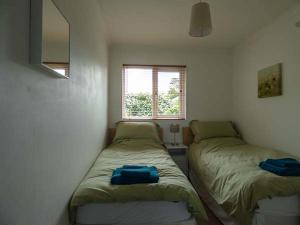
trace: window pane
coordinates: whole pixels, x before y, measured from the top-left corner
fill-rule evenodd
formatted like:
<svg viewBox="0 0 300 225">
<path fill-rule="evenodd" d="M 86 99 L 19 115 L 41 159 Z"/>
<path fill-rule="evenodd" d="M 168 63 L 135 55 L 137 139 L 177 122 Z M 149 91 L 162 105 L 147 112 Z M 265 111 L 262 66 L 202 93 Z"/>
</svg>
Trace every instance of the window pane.
<svg viewBox="0 0 300 225">
<path fill-rule="evenodd" d="M 158 115 L 163 116 L 178 116 L 180 113 L 180 73 L 178 72 L 163 72 L 159 71 L 158 74 Z"/>
<path fill-rule="evenodd" d="M 124 98 L 125 102 L 125 116 L 128 118 L 152 118 L 152 69 L 131 68 L 127 68 L 125 72 L 125 94 Z"/>
</svg>

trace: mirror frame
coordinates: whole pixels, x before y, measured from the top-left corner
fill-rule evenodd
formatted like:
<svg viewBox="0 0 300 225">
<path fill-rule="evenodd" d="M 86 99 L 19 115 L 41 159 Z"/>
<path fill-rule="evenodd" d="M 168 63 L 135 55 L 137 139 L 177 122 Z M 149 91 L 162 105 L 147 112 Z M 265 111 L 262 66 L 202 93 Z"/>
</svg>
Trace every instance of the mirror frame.
<svg viewBox="0 0 300 225">
<path fill-rule="evenodd" d="M 43 22 L 43 0 L 31 0 L 30 3 L 30 58 L 30 64 L 36 65 L 37 66 L 43 69 L 60 78 L 64 78 L 66 79 L 70 78 L 70 35 L 70 23 L 54 1 L 50 0 L 64 18 L 68 24 L 69 30 L 69 70 L 68 68 L 69 73 L 68 76 L 63 75 L 55 71 L 43 63 L 42 59 L 43 43 L 42 37 L 43 27 L 42 28 Z"/>
</svg>

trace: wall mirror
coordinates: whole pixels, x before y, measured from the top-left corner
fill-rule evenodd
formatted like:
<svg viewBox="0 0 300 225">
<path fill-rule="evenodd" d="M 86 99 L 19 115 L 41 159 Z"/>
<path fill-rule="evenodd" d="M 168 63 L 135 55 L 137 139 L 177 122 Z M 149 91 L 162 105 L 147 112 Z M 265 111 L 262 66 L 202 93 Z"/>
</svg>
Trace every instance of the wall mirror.
<svg viewBox="0 0 300 225">
<path fill-rule="evenodd" d="M 65 78 L 69 78 L 70 74 L 70 28 L 69 24 L 67 20 L 63 14 L 57 6 L 54 1 L 50 0 L 31 0 L 31 43 L 30 60 L 31 64 L 37 65 L 57 76 Z"/>
</svg>

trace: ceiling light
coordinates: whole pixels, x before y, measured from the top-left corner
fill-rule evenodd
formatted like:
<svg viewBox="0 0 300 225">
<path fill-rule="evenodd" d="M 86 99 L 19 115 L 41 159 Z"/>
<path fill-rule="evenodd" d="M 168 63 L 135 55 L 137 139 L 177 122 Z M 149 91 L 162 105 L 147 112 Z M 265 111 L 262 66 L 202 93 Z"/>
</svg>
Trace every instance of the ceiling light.
<svg viewBox="0 0 300 225">
<path fill-rule="evenodd" d="M 210 11 L 210 7 L 208 3 L 204 2 L 200 2 L 194 5 L 193 5 L 192 9 L 190 25 L 190 30 L 189 32 L 190 36 L 197 37 L 201 37 L 208 36 L 212 31 L 212 25 Z"/>
</svg>

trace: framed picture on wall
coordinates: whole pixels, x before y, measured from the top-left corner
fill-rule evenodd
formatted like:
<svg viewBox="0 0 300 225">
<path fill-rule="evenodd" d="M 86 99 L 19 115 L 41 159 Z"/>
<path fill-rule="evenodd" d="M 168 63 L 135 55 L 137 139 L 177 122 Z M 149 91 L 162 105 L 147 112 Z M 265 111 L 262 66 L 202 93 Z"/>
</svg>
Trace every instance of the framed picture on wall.
<svg viewBox="0 0 300 225">
<path fill-rule="evenodd" d="M 282 64 L 280 63 L 263 69 L 259 71 L 258 72 L 258 97 L 260 98 L 264 98 L 278 96 L 282 95 Z"/>
</svg>

